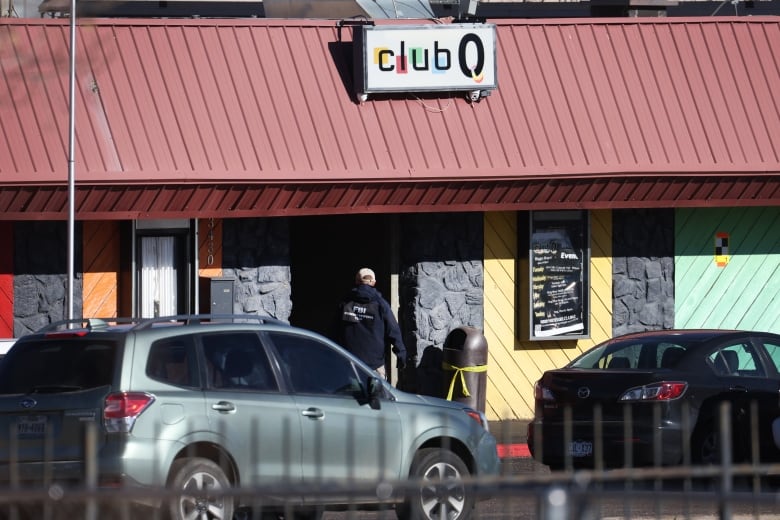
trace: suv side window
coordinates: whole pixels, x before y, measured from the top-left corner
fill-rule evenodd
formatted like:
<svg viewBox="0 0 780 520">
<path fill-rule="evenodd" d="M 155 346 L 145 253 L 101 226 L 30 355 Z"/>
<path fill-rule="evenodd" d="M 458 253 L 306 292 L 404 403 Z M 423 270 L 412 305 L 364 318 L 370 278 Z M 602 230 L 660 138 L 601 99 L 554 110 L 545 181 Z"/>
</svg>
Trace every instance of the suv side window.
<svg viewBox="0 0 780 520">
<path fill-rule="evenodd" d="M 197 365 L 191 336 L 179 336 L 160 340 L 153 343 L 151 347 L 146 369 L 147 375 L 152 378 L 172 385 L 192 387 L 197 386 Z"/>
<path fill-rule="evenodd" d="M 201 336 L 207 368 L 208 378 L 208 386 L 217 389 L 233 389 L 259 391 L 271 391 L 278 392 L 278 385 L 264 348 L 257 333 L 249 331 L 207 334 Z"/>
<path fill-rule="evenodd" d="M 351 360 L 329 346 L 315 339 L 301 335 L 277 332 L 268 333 L 280 355 L 280 365 L 288 377 L 294 392 L 299 393 L 334 395 L 347 395 L 352 396 L 363 391 L 358 374 Z"/>
</svg>

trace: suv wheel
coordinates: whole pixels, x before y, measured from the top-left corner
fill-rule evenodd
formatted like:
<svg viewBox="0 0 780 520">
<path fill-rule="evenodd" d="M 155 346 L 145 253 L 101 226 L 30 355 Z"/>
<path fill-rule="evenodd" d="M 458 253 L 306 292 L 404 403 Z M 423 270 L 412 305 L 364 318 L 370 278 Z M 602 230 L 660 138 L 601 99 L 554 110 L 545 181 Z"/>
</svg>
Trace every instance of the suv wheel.
<svg viewBox="0 0 780 520">
<path fill-rule="evenodd" d="M 415 457 L 410 472 L 410 478 L 419 482 L 419 489 L 415 488 L 408 495 L 405 502 L 397 508 L 397 515 L 400 520 L 466 520 L 471 517 L 475 501 L 473 495 L 467 492 L 463 480 L 469 477 L 469 470 L 461 459 L 451 451 L 438 448 L 421 449 Z"/>
<path fill-rule="evenodd" d="M 224 493 L 230 486 L 230 482 L 222 469 L 212 461 L 202 458 L 186 458 L 175 461 L 172 465 L 169 486 L 174 493 L 182 493 L 171 501 L 169 508 L 171 520 L 184 520 L 194 518 L 201 520 L 231 520 L 234 512 L 234 498 Z"/>
</svg>

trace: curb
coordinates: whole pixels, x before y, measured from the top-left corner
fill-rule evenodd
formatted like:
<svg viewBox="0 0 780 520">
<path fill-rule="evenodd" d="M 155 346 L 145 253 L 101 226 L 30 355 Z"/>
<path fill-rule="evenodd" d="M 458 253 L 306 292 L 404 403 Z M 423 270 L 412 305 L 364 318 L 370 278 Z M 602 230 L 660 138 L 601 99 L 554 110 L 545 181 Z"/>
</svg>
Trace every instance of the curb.
<svg viewBox="0 0 780 520">
<path fill-rule="evenodd" d="M 527 444 L 523 443 L 514 443 L 512 444 L 498 444 L 497 447 L 498 454 L 500 459 L 519 458 L 530 458 L 530 452 Z"/>
</svg>

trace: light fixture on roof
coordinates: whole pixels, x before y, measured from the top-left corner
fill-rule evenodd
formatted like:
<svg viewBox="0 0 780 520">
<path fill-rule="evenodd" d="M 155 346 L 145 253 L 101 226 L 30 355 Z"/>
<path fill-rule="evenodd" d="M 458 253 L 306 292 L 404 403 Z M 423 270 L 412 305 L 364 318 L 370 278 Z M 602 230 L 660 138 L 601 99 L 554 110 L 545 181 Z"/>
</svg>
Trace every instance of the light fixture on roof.
<svg viewBox="0 0 780 520">
<path fill-rule="evenodd" d="M 459 18 L 463 18 L 468 15 L 472 17 L 476 15 L 477 8 L 479 1 L 477 0 L 459 0 Z"/>
<path fill-rule="evenodd" d="M 432 5 L 450 6 L 451 7 L 457 6 L 458 10 L 457 20 L 461 20 L 465 18 L 476 16 L 476 11 L 480 0 L 429 0 Z"/>
<path fill-rule="evenodd" d="M 265 18 L 345 19 L 352 18 L 383 19 L 411 19 L 432 18 L 436 17 L 430 4 L 429 0 L 417 0 L 405 2 L 399 2 L 395 0 L 263 0 Z M 448 0 L 457 4 L 458 0 Z"/>
</svg>

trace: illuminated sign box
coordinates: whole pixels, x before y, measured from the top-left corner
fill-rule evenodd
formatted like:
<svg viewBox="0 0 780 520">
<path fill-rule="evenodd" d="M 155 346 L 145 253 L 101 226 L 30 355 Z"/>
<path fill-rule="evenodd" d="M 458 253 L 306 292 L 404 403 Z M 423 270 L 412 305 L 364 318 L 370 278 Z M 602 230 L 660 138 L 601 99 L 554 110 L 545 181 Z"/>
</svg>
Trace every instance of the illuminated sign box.
<svg viewBox="0 0 780 520">
<path fill-rule="evenodd" d="M 450 24 L 445 25 L 391 26 L 362 26 L 355 29 L 354 42 L 356 74 L 356 91 L 358 96 L 373 93 L 409 92 L 472 91 L 489 91 L 497 88 L 496 65 L 496 26 L 489 24 Z"/>
</svg>

